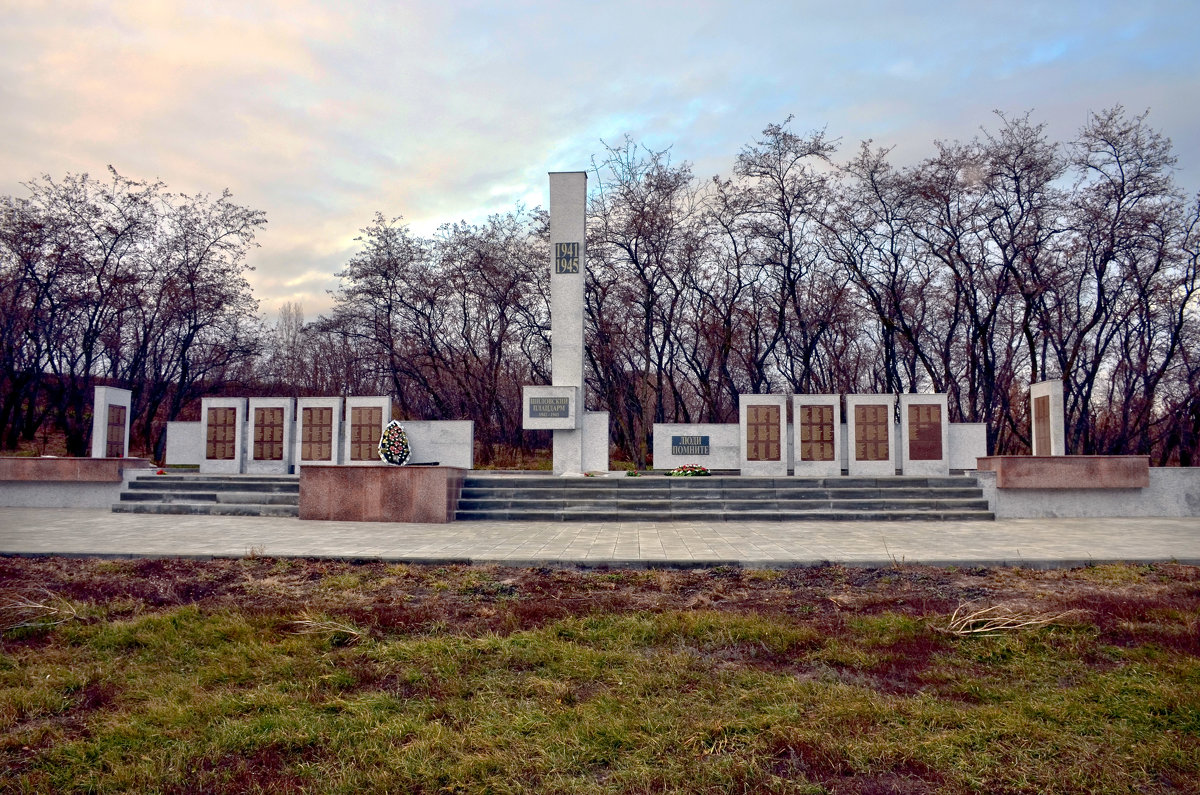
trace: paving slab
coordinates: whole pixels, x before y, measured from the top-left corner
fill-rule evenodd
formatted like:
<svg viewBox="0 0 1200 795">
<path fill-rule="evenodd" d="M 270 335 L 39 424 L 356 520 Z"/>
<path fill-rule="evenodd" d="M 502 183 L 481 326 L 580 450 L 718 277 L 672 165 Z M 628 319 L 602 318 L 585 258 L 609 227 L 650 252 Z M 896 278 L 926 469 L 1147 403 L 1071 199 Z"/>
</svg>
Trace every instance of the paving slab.
<svg viewBox="0 0 1200 795">
<path fill-rule="evenodd" d="M 839 563 L 864 566 L 919 563 L 935 565 L 1065 567 L 1115 561 L 1144 562 L 1175 561 L 1200 565 L 1200 518 L 1027 519 L 990 521 L 786 522 L 464 522 L 438 524 L 314 521 L 283 517 L 115 514 L 103 509 L 0 508 L 0 554 L 126 557 L 241 557 L 249 555 L 379 560 L 418 563 L 489 563 L 523 566 L 701 566 L 786 567 Z"/>
</svg>

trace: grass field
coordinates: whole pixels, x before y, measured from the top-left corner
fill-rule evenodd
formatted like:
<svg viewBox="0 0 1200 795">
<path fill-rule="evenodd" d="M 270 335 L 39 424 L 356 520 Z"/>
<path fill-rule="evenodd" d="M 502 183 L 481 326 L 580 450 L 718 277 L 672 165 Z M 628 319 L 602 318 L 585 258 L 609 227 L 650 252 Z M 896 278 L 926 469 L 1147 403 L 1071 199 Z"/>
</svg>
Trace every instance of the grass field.
<svg viewBox="0 0 1200 795">
<path fill-rule="evenodd" d="M 220 561 L 0 559 L 0 790 L 7 792 L 368 792 L 1193 793 L 1200 792 L 1200 569 L 1179 565 L 1090 567 L 1071 571 L 825 568 L 780 571 L 583 571 L 358 564 L 252 558 Z M 985 619 L 1003 619 L 1026 626 L 975 633 Z"/>
</svg>

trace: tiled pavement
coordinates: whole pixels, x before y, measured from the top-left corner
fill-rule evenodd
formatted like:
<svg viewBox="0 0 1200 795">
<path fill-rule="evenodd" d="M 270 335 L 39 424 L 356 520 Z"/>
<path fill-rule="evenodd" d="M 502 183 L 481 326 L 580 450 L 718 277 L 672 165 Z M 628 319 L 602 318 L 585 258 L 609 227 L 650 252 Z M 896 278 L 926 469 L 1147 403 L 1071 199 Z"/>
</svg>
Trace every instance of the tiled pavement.
<svg viewBox="0 0 1200 795">
<path fill-rule="evenodd" d="M 1109 561 L 1176 561 L 1200 564 L 1200 519 L 1033 519 L 986 522 L 697 522 L 655 523 L 463 522 L 447 524 L 402 524 L 305 521 L 287 518 L 115 514 L 105 510 L 0 508 L 0 554 L 56 554 L 123 557 L 130 556 L 241 557 L 249 554 L 420 562 L 497 563 L 506 565 L 667 566 L 730 565 L 780 567 L 836 562 L 857 565 L 886 565 L 897 561 L 940 565 L 981 565 L 1072 566 Z"/>
</svg>

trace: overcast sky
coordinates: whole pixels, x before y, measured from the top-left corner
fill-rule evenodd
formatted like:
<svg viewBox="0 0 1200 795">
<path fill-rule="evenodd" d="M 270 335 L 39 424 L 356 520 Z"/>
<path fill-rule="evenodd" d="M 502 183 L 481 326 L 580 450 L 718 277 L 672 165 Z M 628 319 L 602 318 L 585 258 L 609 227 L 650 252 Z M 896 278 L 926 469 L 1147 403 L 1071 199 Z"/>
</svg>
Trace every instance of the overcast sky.
<svg viewBox="0 0 1200 795">
<path fill-rule="evenodd" d="M 1069 140 L 1091 111 L 1121 103 L 1172 138 L 1180 161 L 1179 183 L 1189 192 L 1200 188 L 1200 2 L 985 2 L 757 2 L 584 2 L 580 0 L 309 2 L 302 0 L 174 3 L 143 0 L 84 3 L 0 0 L 0 194 L 24 195 L 21 181 L 84 171 L 101 177 L 110 163 L 125 177 L 163 181 L 175 192 L 218 194 L 228 187 L 237 202 L 266 211 L 269 222 L 250 258 L 256 295 L 271 318 L 282 301 L 300 301 L 309 320 L 328 307 L 334 274 L 357 248 L 353 238 L 375 213 L 402 215 L 422 235 L 446 223 L 546 202 L 547 171 L 586 169 L 604 141 L 617 142 L 624 135 L 692 162 L 699 177 L 729 173 L 733 157 L 767 125 L 793 114 L 797 133 L 824 127 L 847 154 L 866 138 L 895 148 L 896 163 L 911 163 L 931 153 L 933 139 L 969 139 L 999 111 L 1016 114 L 1029 110 L 1059 140 Z"/>
</svg>

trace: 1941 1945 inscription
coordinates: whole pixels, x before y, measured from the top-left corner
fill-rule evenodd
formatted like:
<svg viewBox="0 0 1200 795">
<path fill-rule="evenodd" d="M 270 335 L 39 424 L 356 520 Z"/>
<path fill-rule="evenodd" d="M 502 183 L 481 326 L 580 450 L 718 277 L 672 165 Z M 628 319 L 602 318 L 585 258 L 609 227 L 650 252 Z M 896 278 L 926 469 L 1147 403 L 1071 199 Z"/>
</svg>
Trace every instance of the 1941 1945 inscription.
<svg viewBox="0 0 1200 795">
<path fill-rule="evenodd" d="M 566 397 L 529 397 L 529 417 L 534 418 L 568 418 L 570 414 L 570 399 Z"/>
</svg>

